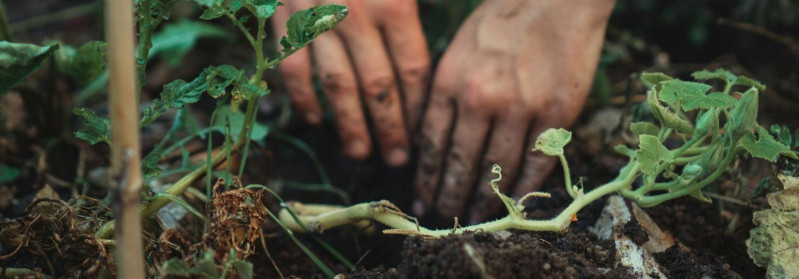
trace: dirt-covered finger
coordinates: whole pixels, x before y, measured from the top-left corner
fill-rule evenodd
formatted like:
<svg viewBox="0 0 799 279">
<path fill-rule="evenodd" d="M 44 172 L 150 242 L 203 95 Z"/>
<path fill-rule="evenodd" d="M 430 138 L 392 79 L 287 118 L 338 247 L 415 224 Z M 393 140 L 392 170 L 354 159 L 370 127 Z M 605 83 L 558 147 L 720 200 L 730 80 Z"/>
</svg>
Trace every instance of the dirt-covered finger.
<svg viewBox="0 0 799 279">
<path fill-rule="evenodd" d="M 454 108 L 452 100 L 449 97 L 452 89 L 447 85 L 441 84 L 438 86 L 434 87 L 430 104 L 425 114 L 424 119 L 419 136 L 419 158 L 416 175 L 415 188 L 417 198 L 412 205 L 413 213 L 417 216 L 421 216 L 425 214 L 428 209 L 432 208 L 438 188 L 438 184 L 441 173 L 444 155 L 447 150 L 446 146 L 449 141 L 450 134 L 452 130 L 452 122 L 454 115 Z"/>
</svg>

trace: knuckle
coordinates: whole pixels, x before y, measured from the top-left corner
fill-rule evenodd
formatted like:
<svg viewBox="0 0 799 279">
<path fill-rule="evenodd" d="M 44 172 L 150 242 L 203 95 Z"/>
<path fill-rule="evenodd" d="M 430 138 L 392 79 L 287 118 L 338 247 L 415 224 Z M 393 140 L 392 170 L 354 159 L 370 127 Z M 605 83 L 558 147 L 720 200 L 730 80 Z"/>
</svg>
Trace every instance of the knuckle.
<svg viewBox="0 0 799 279">
<path fill-rule="evenodd" d="M 322 86 L 325 91 L 326 92 L 333 95 L 339 95 L 348 93 L 355 92 L 356 88 L 355 79 L 350 75 L 338 72 L 324 74 L 322 80 Z"/>
<path fill-rule="evenodd" d="M 409 66 L 405 67 L 399 70 L 399 76 L 402 83 L 404 85 L 416 86 L 427 83 L 427 80 L 429 76 L 429 65 L 426 61 Z"/>
<path fill-rule="evenodd" d="M 384 73 L 372 75 L 364 79 L 363 84 L 363 91 L 365 96 L 369 98 L 374 98 L 378 99 L 387 94 L 386 92 L 394 85 L 393 77 L 390 73 L 386 74 Z"/>
</svg>

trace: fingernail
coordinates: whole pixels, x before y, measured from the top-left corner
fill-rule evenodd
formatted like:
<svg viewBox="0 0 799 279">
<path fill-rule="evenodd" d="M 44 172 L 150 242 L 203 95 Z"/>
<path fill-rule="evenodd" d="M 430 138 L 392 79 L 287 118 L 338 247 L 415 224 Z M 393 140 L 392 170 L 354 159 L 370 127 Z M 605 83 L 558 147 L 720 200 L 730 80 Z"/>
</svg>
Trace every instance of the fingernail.
<svg viewBox="0 0 799 279">
<path fill-rule="evenodd" d="M 312 112 L 308 112 L 310 113 L 306 113 L 305 116 L 306 121 L 310 123 L 311 124 L 319 124 L 321 121 L 321 115 L 317 114 L 319 113 Z"/>
<path fill-rule="evenodd" d="M 405 164 L 408 159 L 408 155 L 404 148 L 398 147 L 396 147 L 389 152 L 387 158 L 387 163 L 392 166 L 399 166 Z"/>
<path fill-rule="evenodd" d="M 365 142 L 364 142 L 360 140 L 357 140 L 350 143 L 347 148 L 347 154 L 351 157 L 358 159 L 362 159 L 368 152 L 368 148 Z"/>
<path fill-rule="evenodd" d="M 425 213 L 425 206 L 423 202 L 419 199 L 417 199 L 413 201 L 412 206 L 412 210 L 415 216 L 420 217 L 422 217 Z"/>
</svg>

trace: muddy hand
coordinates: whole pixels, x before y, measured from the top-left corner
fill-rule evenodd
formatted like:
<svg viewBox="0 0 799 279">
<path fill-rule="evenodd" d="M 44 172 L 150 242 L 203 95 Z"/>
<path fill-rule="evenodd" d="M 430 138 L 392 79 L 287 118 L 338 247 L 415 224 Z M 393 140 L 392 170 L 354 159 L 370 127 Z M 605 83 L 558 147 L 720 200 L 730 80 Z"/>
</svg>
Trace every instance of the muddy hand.
<svg viewBox="0 0 799 279">
<path fill-rule="evenodd" d="M 424 116 L 421 132 L 420 160 L 417 175 L 416 188 L 419 199 L 413 203 L 414 214 L 420 215 L 431 209 L 446 218 L 468 214 L 470 222 L 479 222 L 499 212 L 502 205 L 489 186 L 491 165 L 500 164 L 504 178 L 500 183 L 503 192 L 517 197 L 537 189 L 555 164 L 554 159 L 530 151 L 538 134 L 548 128 L 569 126 L 579 115 L 592 81 L 603 41 L 606 23 L 614 2 L 610 0 L 541 1 L 537 0 L 497 0 L 485 2 L 471 15 L 460 29 L 436 70 L 428 108 Z"/>
<path fill-rule="evenodd" d="M 413 130 L 421 117 L 422 106 L 429 72 L 429 58 L 426 44 L 420 25 L 416 1 L 412 0 L 293 0 L 284 2 L 286 6 L 275 14 L 275 22 L 285 22 L 293 12 L 316 5 L 332 3 L 346 5 L 350 11 L 349 16 L 332 31 L 319 36 L 307 50 L 301 50 L 281 63 L 280 69 L 286 81 L 286 85 L 295 108 L 309 123 L 318 124 L 322 121 L 323 111 L 316 97 L 312 83 L 313 73 L 318 77 L 332 106 L 345 154 L 353 159 L 365 159 L 370 153 L 372 148 L 362 102 L 371 117 L 380 150 L 387 164 L 394 166 L 405 164 L 409 157 L 408 129 Z M 284 24 L 276 24 L 276 31 L 280 37 L 286 33 Z M 312 61 L 315 67 L 312 71 Z"/>
</svg>

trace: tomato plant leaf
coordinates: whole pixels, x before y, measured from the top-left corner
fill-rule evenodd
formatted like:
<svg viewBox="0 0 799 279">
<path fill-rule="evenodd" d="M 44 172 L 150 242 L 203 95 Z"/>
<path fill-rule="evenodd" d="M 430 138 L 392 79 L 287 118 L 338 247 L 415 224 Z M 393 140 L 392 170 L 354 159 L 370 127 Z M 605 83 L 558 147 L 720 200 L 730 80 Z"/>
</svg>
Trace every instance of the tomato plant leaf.
<svg viewBox="0 0 799 279">
<path fill-rule="evenodd" d="M 211 66 L 205 69 L 203 73 L 206 77 L 206 89 L 209 95 L 215 98 L 219 97 L 225 93 L 225 88 L 232 84 L 241 82 L 244 77 L 244 71 L 236 68 L 230 65 L 222 65 L 220 66 Z"/>
<path fill-rule="evenodd" d="M 796 263 L 796 258 L 799 258 L 799 210 L 799 178 L 790 176 L 778 175 L 779 180 L 783 183 L 783 190 L 765 195 L 771 208 L 753 213 L 753 222 L 757 227 L 750 231 L 750 238 L 746 240 L 747 251 L 749 256 L 758 266 L 767 268 L 766 278 L 788 278 L 799 274 L 799 267 Z"/>
<path fill-rule="evenodd" d="M 73 111 L 74 114 L 80 117 L 83 123 L 86 127 L 75 132 L 74 135 L 78 138 L 83 140 L 93 145 L 97 144 L 99 142 L 105 142 L 111 145 L 111 131 L 109 119 L 100 117 L 92 110 L 85 108 L 75 108 Z"/>
<path fill-rule="evenodd" d="M 241 4 L 257 17 L 263 19 L 269 18 L 275 13 L 278 2 L 277 0 L 242 0 Z"/>
<path fill-rule="evenodd" d="M 59 48 L 58 44 L 42 47 L 31 44 L 13 43 L 6 41 L 0 41 L 0 95 L 4 94 L 14 85 L 19 82 L 38 69 L 42 62 L 49 57 Z"/>
<path fill-rule="evenodd" d="M 145 180 L 148 179 L 157 177 L 164 171 L 158 166 L 158 162 L 162 154 L 157 152 L 152 152 L 142 159 L 141 166 L 142 174 Z"/>
<path fill-rule="evenodd" d="M 225 120 L 230 119 L 230 135 L 239 135 L 242 131 L 245 120 L 245 114 L 240 111 L 235 111 L 228 106 L 220 108 L 217 112 L 216 120 L 212 124 L 212 129 L 221 133 L 225 134 Z M 265 138 L 269 133 L 269 127 L 254 121 L 251 136 L 251 140 L 259 141 Z M 239 139 L 237 137 L 232 137 L 234 141 Z"/>
<path fill-rule="evenodd" d="M 182 61 L 184 56 L 193 48 L 198 40 L 202 38 L 216 38 L 230 40 L 234 37 L 228 31 L 215 25 L 197 21 L 187 20 L 182 20 L 176 23 L 167 25 L 159 32 L 152 36 L 152 47 L 150 50 L 148 59 L 157 55 L 161 60 L 165 61 L 168 65 L 173 67 L 178 65 Z"/>
<path fill-rule="evenodd" d="M 315 38 L 322 33 L 332 29 L 347 16 L 349 11 L 345 6 L 329 4 L 310 8 L 311 9 L 301 10 L 292 14 L 286 24 L 287 28 L 287 38 L 281 39 L 281 43 L 284 47 L 284 51 L 294 48 L 300 48 L 311 42 Z M 285 48 L 288 44 L 292 48 Z"/>
<path fill-rule="evenodd" d="M 792 151 L 790 147 L 776 140 L 765 128 L 758 126 L 757 135 L 757 140 L 754 134 L 750 132 L 742 137 L 740 141 L 741 145 L 754 157 L 762 158 L 770 161 L 774 161 L 781 155 L 796 159 L 798 159 L 796 152 Z"/>
<path fill-rule="evenodd" d="M 642 81 L 647 87 L 651 87 L 659 83 L 664 81 L 673 80 L 673 78 L 669 76 L 659 72 L 650 73 L 644 72 L 641 76 Z"/>
<path fill-rule="evenodd" d="M 634 133 L 638 135 L 656 135 L 660 132 L 660 128 L 652 123 L 646 122 L 635 122 L 630 125 L 630 130 Z"/>
<path fill-rule="evenodd" d="M 63 45 L 56 51 L 54 56 L 58 70 L 82 85 L 88 84 L 97 79 L 104 72 L 106 63 L 105 56 L 106 43 L 101 41 L 92 41 L 84 44 L 76 49 L 67 45 Z"/>
<path fill-rule="evenodd" d="M 660 164 L 665 163 L 671 163 L 674 159 L 673 155 L 660 141 L 656 136 L 648 135 L 639 135 L 639 149 L 634 153 L 641 165 L 641 171 L 646 174 L 651 175 L 657 175 L 657 170 Z"/>
<path fill-rule="evenodd" d="M 570 131 L 560 128 L 556 129 L 554 128 L 550 128 L 539 135 L 535 143 L 535 147 L 533 151 L 539 150 L 545 154 L 549 156 L 557 156 L 563 154 L 563 147 L 569 143 L 571 139 L 572 135 Z"/>
</svg>

